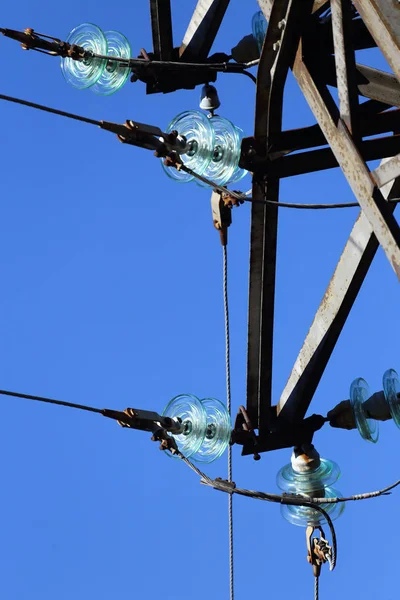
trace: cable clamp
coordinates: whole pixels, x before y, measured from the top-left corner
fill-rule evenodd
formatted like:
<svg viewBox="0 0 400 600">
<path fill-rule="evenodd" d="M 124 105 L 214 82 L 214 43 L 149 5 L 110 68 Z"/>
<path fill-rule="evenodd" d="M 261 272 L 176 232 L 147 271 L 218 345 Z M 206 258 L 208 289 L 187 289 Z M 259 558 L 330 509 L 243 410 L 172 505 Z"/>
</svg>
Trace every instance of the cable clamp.
<svg viewBox="0 0 400 600">
<path fill-rule="evenodd" d="M 306 530 L 307 554 L 307 561 L 312 565 L 314 576 L 319 578 L 322 565 L 328 562 L 331 570 L 332 560 L 332 549 L 325 537 L 325 533 L 320 525 L 316 526 L 309 525 Z M 319 538 L 312 536 L 317 529 L 320 533 Z"/>
</svg>

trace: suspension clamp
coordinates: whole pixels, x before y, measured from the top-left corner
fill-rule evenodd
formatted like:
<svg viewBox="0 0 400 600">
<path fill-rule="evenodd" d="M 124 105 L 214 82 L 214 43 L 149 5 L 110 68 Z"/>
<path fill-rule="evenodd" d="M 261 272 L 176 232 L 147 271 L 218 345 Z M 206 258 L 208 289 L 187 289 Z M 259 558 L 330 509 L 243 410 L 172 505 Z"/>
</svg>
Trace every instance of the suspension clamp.
<svg viewBox="0 0 400 600">
<path fill-rule="evenodd" d="M 332 560 L 332 548 L 326 539 L 322 527 L 318 525 L 319 526 L 308 526 L 306 530 L 307 553 L 307 561 L 312 565 L 314 576 L 319 578 L 322 565 L 328 561 L 331 566 Z M 319 530 L 320 534 L 320 537 L 313 537 L 315 530 Z"/>
<path fill-rule="evenodd" d="M 232 218 L 231 211 L 229 207 L 224 201 L 224 195 L 217 191 L 213 191 L 211 197 L 211 204 L 212 216 L 214 227 L 218 230 L 220 234 L 220 238 L 222 246 L 226 246 L 228 242 L 228 233 L 227 231 L 232 222 Z"/>
</svg>

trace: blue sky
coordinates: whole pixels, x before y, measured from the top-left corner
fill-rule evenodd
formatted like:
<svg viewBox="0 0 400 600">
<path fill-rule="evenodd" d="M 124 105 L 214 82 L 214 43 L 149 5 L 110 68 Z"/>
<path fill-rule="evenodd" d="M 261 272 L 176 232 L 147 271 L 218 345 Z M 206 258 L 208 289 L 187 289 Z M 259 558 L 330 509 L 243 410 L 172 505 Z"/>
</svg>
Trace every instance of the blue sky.
<svg viewBox="0 0 400 600">
<path fill-rule="evenodd" d="M 2 231 L 0 238 L 0 313 L 2 388 L 116 409 L 128 406 L 160 411 L 179 392 L 225 399 L 225 360 L 222 297 L 222 258 L 219 237 L 212 226 L 208 191 L 194 184 L 180 185 L 168 179 L 150 152 L 121 145 L 112 135 L 89 126 L 13 105 L 1 103 Z M 172 600 L 228 598 L 227 497 L 200 485 L 194 472 L 161 454 L 146 433 L 124 430 L 100 416 L 3 397 L 1 428 L 3 494 L 1 500 L 0 593 L 7 600 L 145 599 L 162 596 Z M 280 210 L 273 395 L 277 401 L 358 211 L 302 211 Z M 388 367 L 399 368 L 398 283 L 380 249 L 312 403 L 312 412 L 323 414 L 347 396 L 352 379 L 364 375 L 374 392 L 381 388 L 381 377 Z M 59 60 L 21 51 L 16 43 L 1 38 L 2 76 L 1 92 L 98 119 L 122 122 L 128 118 L 165 127 L 179 111 L 198 107 L 200 89 L 146 97 L 143 83 L 129 84 L 109 99 L 68 87 L 61 74 Z M 312 569 L 307 565 L 304 531 L 283 521 L 278 506 L 235 497 L 236 598 L 312 597 Z M 321 597 L 326 600 L 342 597 L 394 600 L 397 583 L 397 539 L 396 516 L 400 491 L 391 496 L 348 506 L 337 524 L 339 548 L 337 571 L 322 570 Z M 131 42 L 135 56 L 142 47 L 152 50 L 148 1 L 110 3 L 86 0 L 72 7 L 44 0 L 22 0 L 3 6 L 1 27 L 30 28 L 62 38 L 77 24 L 90 20 L 104 29 L 119 29 Z M 395 455 L 400 433 L 392 422 L 382 424 L 379 444 L 369 446 L 355 433 L 324 428 L 314 438 L 321 455 L 339 462 L 343 475 L 337 486 L 346 495 L 380 488 L 399 477 Z M 233 409 L 245 403 L 249 225 L 250 205 L 234 209 L 229 245 Z M 352 194 L 339 170 L 283 180 L 281 200 L 294 202 L 353 201 Z M 255 85 L 240 75 L 220 75 L 217 85 L 222 104 L 220 112 L 251 135 L 253 130 Z M 234 479 L 240 487 L 276 491 L 275 474 L 290 459 L 290 449 L 264 454 L 260 463 L 240 456 L 240 448 L 234 447 Z M 228 51 L 248 32 L 257 3 L 233 0 L 214 47 L 216 51 Z M 288 80 L 283 124 L 290 129 L 315 122 L 293 79 Z M 179 44 L 196 2 L 174 2 L 174 44 Z M 212 476 L 226 476 L 226 455 L 205 470 Z M 366 52 L 358 60 L 385 67 L 373 52 Z"/>
</svg>

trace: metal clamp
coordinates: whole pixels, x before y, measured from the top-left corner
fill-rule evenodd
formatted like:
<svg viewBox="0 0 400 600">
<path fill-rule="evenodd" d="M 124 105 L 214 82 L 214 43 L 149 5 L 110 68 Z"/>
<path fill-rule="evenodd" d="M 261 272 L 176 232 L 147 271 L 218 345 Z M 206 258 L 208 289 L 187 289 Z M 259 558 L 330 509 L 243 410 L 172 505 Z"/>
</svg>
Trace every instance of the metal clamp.
<svg viewBox="0 0 400 600">
<path fill-rule="evenodd" d="M 331 563 L 332 553 L 332 549 L 325 537 L 325 533 L 320 525 L 316 526 L 309 525 L 306 529 L 307 557 L 307 561 L 312 565 L 314 576 L 319 578 L 322 565 L 327 562 Z M 319 538 L 312 536 L 317 529 L 320 533 Z"/>
<path fill-rule="evenodd" d="M 226 246 L 228 242 L 228 233 L 227 231 L 232 222 L 232 218 L 231 211 L 228 205 L 224 201 L 224 195 L 217 191 L 213 191 L 211 197 L 211 202 L 212 216 L 214 227 L 218 230 L 220 234 L 220 238 L 222 246 Z"/>
</svg>

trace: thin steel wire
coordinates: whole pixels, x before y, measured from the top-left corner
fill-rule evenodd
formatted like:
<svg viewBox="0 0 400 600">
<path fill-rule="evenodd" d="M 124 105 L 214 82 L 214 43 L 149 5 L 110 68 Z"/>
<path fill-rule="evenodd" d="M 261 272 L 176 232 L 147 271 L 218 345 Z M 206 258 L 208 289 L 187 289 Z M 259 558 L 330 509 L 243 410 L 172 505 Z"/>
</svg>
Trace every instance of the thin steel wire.
<svg viewBox="0 0 400 600">
<path fill-rule="evenodd" d="M 314 577 L 314 600 L 319 600 L 319 577 Z"/>
<path fill-rule="evenodd" d="M 230 339 L 229 316 L 228 291 L 228 266 L 227 245 L 223 245 L 223 287 L 224 309 L 225 333 L 226 361 L 226 384 L 227 408 L 230 418 L 232 413 L 231 404 L 231 385 L 230 362 Z M 228 512 L 229 534 L 229 559 L 230 581 L 230 600 L 234 600 L 234 557 L 233 534 L 233 495 L 229 493 L 228 500 Z M 229 443 L 228 450 L 228 482 L 232 482 L 232 447 Z"/>
<path fill-rule="evenodd" d="M 181 460 L 191 468 L 196 474 L 200 476 L 202 481 L 208 485 L 212 486 L 212 482 L 213 480 L 204 473 L 179 451 L 178 450 L 177 454 Z"/>
<path fill-rule="evenodd" d="M 184 165 L 179 165 L 179 169 L 186 172 L 203 183 L 210 186 L 216 191 L 222 194 L 225 194 L 241 202 L 245 202 L 274 205 L 278 208 L 308 209 L 312 210 L 319 209 L 327 209 L 350 208 L 360 207 L 359 202 L 339 203 L 326 204 L 324 203 L 288 203 L 279 201 L 279 202 L 267 199 L 265 200 L 260 200 L 254 199 L 246 193 L 238 192 L 217 184 L 189 168 Z M 388 203 L 396 203 L 400 202 L 400 198 L 392 198 L 387 200 Z"/>
</svg>

